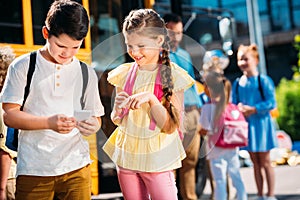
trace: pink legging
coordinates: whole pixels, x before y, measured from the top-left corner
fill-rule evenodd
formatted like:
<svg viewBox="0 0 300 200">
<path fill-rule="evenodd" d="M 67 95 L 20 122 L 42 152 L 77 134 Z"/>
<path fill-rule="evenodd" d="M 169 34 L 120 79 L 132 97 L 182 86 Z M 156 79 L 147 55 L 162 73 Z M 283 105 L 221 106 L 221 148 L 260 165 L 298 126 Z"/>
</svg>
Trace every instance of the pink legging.
<svg viewBox="0 0 300 200">
<path fill-rule="evenodd" d="M 121 189 L 125 200 L 150 200 L 148 199 L 155 200 L 177 200 L 177 190 L 173 171 L 160 172 L 156 172 L 152 173 L 135 171 L 122 168 L 118 167 L 118 177 Z"/>
</svg>

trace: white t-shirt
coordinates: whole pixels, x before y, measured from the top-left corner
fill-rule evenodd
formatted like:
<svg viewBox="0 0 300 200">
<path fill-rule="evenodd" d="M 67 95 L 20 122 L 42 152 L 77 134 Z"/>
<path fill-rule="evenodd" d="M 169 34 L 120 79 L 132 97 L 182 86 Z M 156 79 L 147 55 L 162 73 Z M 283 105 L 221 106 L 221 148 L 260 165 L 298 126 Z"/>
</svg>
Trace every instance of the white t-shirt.
<svg viewBox="0 0 300 200">
<path fill-rule="evenodd" d="M 19 137 L 17 175 L 53 176 L 67 173 L 83 167 L 91 162 L 88 143 L 79 132 L 76 127 L 68 134 L 60 134 L 52 130 L 39 130 L 21 131 Z M 80 99 L 82 91 L 83 80 L 80 65 L 78 59 L 74 57 L 72 62 L 66 65 L 61 65 L 50 62 L 43 58 L 39 51 L 37 51 L 36 67 L 32 79 L 30 87 L 30 91 L 23 110 L 28 113 L 38 116 L 51 116 L 57 114 L 64 114 L 68 116 L 73 116 L 75 110 L 81 110 Z M 23 101 L 24 92 L 29 64 L 29 54 L 25 54 L 15 59 L 9 68 L 5 83 L 0 98 L 1 102 L 6 103 L 16 103 L 21 105 Z M 98 79 L 94 70 L 89 67 L 89 78 L 84 99 L 85 105 L 85 110 L 92 110 L 92 114 L 97 117 L 104 115 L 104 109 L 100 100 L 98 88 Z"/>
<path fill-rule="evenodd" d="M 200 121 L 201 127 L 202 128 L 208 131 L 207 136 L 208 138 L 206 148 L 207 148 L 206 153 L 207 151 L 207 159 L 212 159 L 221 157 L 229 151 L 238 151 L 238 148 L 234 148 L 228 149 L 217 147 L 211 140 L 210 142 L 209 136 L 213 134 L 212 132 L 213 130 L 214 112 L 215 114 L 216 105 L 211 103 L 207 103 L 209 104 L 204 104 L 202 108 L 201 109 Z"/>
</svg>

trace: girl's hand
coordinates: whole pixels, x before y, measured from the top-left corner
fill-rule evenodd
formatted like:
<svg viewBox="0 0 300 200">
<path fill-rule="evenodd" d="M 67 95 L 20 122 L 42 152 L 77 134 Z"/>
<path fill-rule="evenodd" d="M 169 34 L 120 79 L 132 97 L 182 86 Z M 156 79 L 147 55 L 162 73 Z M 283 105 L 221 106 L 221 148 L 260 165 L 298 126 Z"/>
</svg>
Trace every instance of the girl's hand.
<svg viewBox="0 0 300 200">
<path fill-rule="evenodd" d="M 244 106 L 241 102 L 240 104 L 239 102 L 238 107 L 245 117 L 249 117 L 251 115 L 256 113 L 256 108 L 251 106 L 245 105 Z"/>
<path fill-rule="evenodd" d="M 88 136 L 97 132 L 100 128 L 100 124 L 97 118 L 96 117 L 92 117 L 87 120 L 81 121 L 82 122 L 77 122 L 77 126 L 76 126 L 79 130 L 82 135 L 87 136 Z"/>
<path fill-rule="evenodd" d="M 150 103 L 150 107 L 152 103 L 153 104 L 154 101 L 156 101 L 156 103 L 159 103 L 158 99 L 152 93 L 148 92 L 143 92 L 135 94 L 131 96 L 130 96 L 127 103 L 127 107 L 134 110 L 134 109 L 138 109 L 140 108 L 142 104 L 146 103 Z"/>
<path fill-rule="evenodd" d="M 121 109 L 125 107 L 126 107 L 128 101 L 129 96 L 126 92 L 122 91 L 122 92 L 117 93 L 117 95 L 116 95 L 114 104 L 116 109 Z"/>
<path fill-rule="evenodd" d="M 74 117 L 68 117 L 64 115 L 60 114 L 56 115 L 55 115 L 48 118 L 48 124 L 50 128 L 51 129 L 59 133 L 63 134 L 67 134 L 67 133 L 71 132 L 76 125 L 76 121 Z"/>
</svg>

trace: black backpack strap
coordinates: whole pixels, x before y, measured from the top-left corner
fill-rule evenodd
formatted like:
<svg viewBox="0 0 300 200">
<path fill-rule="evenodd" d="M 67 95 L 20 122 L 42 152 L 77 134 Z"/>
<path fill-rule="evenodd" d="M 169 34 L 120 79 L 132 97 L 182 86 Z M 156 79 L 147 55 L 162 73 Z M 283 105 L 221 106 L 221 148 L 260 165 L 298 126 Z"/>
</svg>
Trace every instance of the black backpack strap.
<svg viewBox="0 0 300 200">
<path fill-rule="evenodd" d="M 259 73 L 258 78 L 258 85 L 261 96 L 263 100 L 265 100 L 265 96 L 264 95 L 262 86 L 261 81 L 261 77 Z"/>
<path fill-rule="evenodd" d="M 24 105 L 27 98 L 29 94 L 30 86 L 33 74 L 35 69 L 36 59 L 37 52 L 36 51 L 32 51 L 30 55 L 30 59 L 29 66 L 27 74 L 27 82 L 25 88 L 23 102 L 21 107 L 20 110 L 23 110 Z"/>
<path fill-rule="evenodd" d="M 83 81 L 82 94 L 80 99 L 81 107 L 83 110 L 85 105 L 84 102 L 84 97 L 87 86 L 89 76 L 88 78 L 88 69 L 87 65 L 83 62 L 80 61 L 81 68 Z"/>
</svg>

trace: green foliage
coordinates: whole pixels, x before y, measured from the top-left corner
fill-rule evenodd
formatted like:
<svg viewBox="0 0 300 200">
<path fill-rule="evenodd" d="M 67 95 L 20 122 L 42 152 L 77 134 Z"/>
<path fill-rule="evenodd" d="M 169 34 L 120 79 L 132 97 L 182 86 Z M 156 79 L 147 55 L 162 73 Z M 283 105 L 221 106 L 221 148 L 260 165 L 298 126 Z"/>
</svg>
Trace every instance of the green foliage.
<svg viewBox="0 0 300 200">
<path fill-rule="evenodd" d="M 300 82 L 298 81 L 292 80 L 288 80 L 284 78 L 280 81 L 280 82 L 276 89 L 276 92 L 277 106 L 280 114 L 277 120 L 280 128 L 284 130 L 291 136 L 292 140 L 300 140 L 300 125 L 299 121 L 300 117 Z"/>
<path fill-rule="evenodd" d="M 279 84 L 276 89 L 276 94 L 277 106 L 280 114 L 277 120 L 280 128 L 284 130 L 291 136 L 292 140 L 300 140 L 300 121 L 299 123 L 300 117 L 300 35 L 296 35 L 294 39 L 295 43 L 294 44 L 295 49 L 298 50 L 298 56 L 297 54 L 298 60 L 297 65 L 292 68 L 294 72 L 293 76 L 293 80 L 289 80 L 282 78 Z"/>
</svg>

